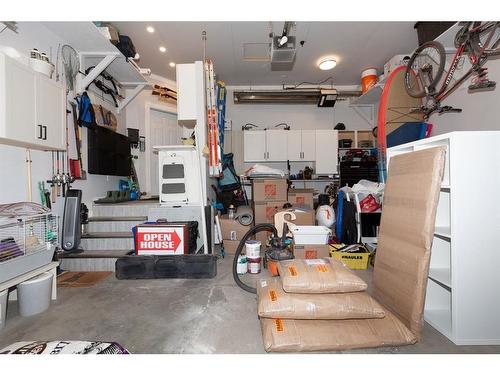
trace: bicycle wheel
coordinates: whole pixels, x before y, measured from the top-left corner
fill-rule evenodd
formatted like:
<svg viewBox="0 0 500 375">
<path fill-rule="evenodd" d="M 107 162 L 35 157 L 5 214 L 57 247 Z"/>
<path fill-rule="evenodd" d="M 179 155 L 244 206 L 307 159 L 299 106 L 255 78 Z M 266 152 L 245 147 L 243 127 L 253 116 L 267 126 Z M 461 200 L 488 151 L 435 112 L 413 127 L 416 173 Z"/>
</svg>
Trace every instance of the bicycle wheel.
<svg viewBox="0 0 500 375">
<path fill-rule="evenodd" d="M 405 75 L 405 87 L 409 96 L 416 98 L 421 98 L 425 96 L 429 93 L 433 93 L 443 74 L 446 59 L 444 47 L 439 42 L 431 41 L 423 44 L 417 49 L 409 60 Z"/>
<path fill-rule="evenodd" d="M 473 49 L 475 53 L 479 55 L 482 53 L 488 56 L 495 56 L 500 55 L 500 22 L 485 22 L 482 27 L 475 32 L 471 34 L 471 44 Z M 487 46 L 483 51 L 484 46 L 491 32 L 493 34 Z"/>
</svg>

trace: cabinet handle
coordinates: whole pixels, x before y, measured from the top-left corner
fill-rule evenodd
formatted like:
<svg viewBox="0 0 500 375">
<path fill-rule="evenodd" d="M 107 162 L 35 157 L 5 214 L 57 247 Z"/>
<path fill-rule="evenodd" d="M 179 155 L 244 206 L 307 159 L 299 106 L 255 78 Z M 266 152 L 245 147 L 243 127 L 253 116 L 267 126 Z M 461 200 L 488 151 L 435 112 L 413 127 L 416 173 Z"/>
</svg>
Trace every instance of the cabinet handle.
<svg viewBox="0 0 500 375">
<path fill-rule="evenodd" d="M 44 129 L 43 136 L 43 140 L 47 140 L 47 126 L 43 126 L 43 131 Z"/>
<path fill-rule="evenodd" d="M 266 154 L 268 153 L 264 152 L 264 159 L 266 159 Z"/>
<path fill-rule="evenodd" d="M 43 128 L 41 124 L 37 125 L 38 129 L 39 127 L 38 137 L 36 138 L 41 139 L 43 138 L 42 135 Z"/>
</svg>

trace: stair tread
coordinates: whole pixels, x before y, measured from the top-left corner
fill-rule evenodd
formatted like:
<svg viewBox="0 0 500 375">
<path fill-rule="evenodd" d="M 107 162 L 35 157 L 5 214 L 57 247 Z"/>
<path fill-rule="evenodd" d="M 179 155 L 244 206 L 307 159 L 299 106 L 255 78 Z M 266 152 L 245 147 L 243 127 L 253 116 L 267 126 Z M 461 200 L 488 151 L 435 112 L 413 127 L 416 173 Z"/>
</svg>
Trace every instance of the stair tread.
<svg viewBox="0 0 500 375">
<path fill-rule="evenodd" d="M 112 221 L 110 222 L 117 221 L 145 221 L 147 220 L 147 216 L 96 216 L 94 217 L 89 217 L 88 220 L 90 222 L 103 222 Z"/>
<path fill-rule="evenodd" d="M 83 233 L 81 237 L 83 239 L 95 239 L 116 238 L 133 238 L 133 234 L 130 230 L 125 232 L 91 232 Z"/>
<path fill-rule="evenodd" d="M 134 253 L 134 250 L 130 249 L 131 250 L 85 250 L 80 253 L 67 253 L 63 252 L 58 255 L 59 259 L 66 258 L 118 258 L 126 256 L 130 253 Z"/>
</svg>

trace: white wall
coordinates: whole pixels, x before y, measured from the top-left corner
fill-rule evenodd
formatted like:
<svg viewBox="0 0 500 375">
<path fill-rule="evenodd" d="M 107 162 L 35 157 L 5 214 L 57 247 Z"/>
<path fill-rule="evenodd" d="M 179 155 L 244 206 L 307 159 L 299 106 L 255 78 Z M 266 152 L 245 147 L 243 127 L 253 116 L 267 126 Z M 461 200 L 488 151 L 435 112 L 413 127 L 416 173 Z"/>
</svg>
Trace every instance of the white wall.
<svg viewBox="0 0 500 375">
<path fill-rule="evenodd" d="M 225 153 L 233 152 L 236 171 L 240 174 L 253 163 L 248 164 L 243 163 L 243 134 L 241 127 L 248 123 L 258 125 L 260 129 L 271 128 L 280 123 L 287 123 L 293 129 L 332 129 L 339 122 L 345 123 L 347 129 L 371 129 L 373 125 L 373 115 L 371 106 L 358 108 L 364 115 L 362 116 L 351 106 L 349 100 L 338 100 L 333 108 L 319 108 L 315 105 L 273 104 L 234 104 L 233 97 L 233 91 L 237 90 L 248 89 L 248 87 L 228 87 L 226 103 L 226 120 L 232 120 L 232 131 L 225 131 Z M 303 168 L 307 163 L 296 162 L 291 165 L 293 173 Z M 286 170 L 286 163 L 267 163 L 266 165 Z M 251 86 L 253 90 L 272 89 L 269 87 Z M 282 87 L 274 87 L 275 90 Z M 371 123 L 366 121 L 372 119 Z"/>
<path fill-rule="evenodd" d="M 26 152 L 24 148 L 0 145 L 0 203 L 9 203 L 28 200 L 27 169 L 25 159 Z M 57 49 L 59 44 L 64 44 L 64 40 L 61 39 L 39 23 L 33 22 L 19 22 L 18 35 L 7 29 L 0 34 L 0 46 L 15 48 L 21 55 L 28 56 L 31 49 L 36 48 L 49 54 L 49 58 L 55 62 Z M 83 201 L 91 208 L 92 201 L 96 198 L 104 196 L 107 190 L 117 190 L 119 177 L 92 175 L 87 174 L 87 180 L 77 181 L 71 187 L 83 190 Z M 40 204 L 40 198 L 37 185 L 39 181 L 51 180 L 52 174 L 51 152 L 32 151 L 32 179 L 33 201 Z M 68 114 L 68 130 L 69 152 L 70 158 L 76 158 L 76 151 L 73 127 L 72 114 Z M 64 199 L 59 197 L 53 207 L 53 211 L 62 216 Z M 86 139 L 86 129 L 83 129 L 83 153 L 84 169 L 87 170 L 86 155 L 87 146 Z M 121 114 L 118 118 L 118 131 L 124 134 L 125 126 L 125 117 Z M 109 104 L 101 101 L 91 94 L 91 99 L 96 104 L 102 104 L 105 108 L 110 108 Z"/>
<path fill-rule="evenodd" d="M 469 93 L 467 89 L 470 80 L 464 83 L 443 102 L 443 105 L 448 105 L 462 109 L 462 113 L 449 113 L 432 115 L 429 122 L 433 124 L 433 135 L 441 134 L 453 131 L 478 130 L 500 130 L 500 117 L 499 113 L 500 99 L 500 59 L 488 61 L 485 66 L 488 70 L 489 79 L 497 82 L 497 86 L 495 90 L 481 92 Z M 461 75 L 461 71 L 456 71 L 457 77 Z M 468 69 L 468 64 L 463 67 Z"/>
</svg>

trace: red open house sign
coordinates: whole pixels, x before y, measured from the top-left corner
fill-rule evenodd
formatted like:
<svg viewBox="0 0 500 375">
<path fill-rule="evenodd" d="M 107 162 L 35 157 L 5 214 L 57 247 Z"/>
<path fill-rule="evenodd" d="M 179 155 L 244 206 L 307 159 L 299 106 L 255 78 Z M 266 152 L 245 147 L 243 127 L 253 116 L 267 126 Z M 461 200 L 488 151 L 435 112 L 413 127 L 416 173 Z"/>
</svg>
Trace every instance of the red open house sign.
<svg viewBox="0 0 500 375">
<path fill-rule="evenodd" d="M 186 240 L 185 226 L 146 226 L 138 226 L 136 234 L 136 251 L 137 255 L 180 255 L 185 254 L 186 245 L 185 238 Z"/>
</svg>

